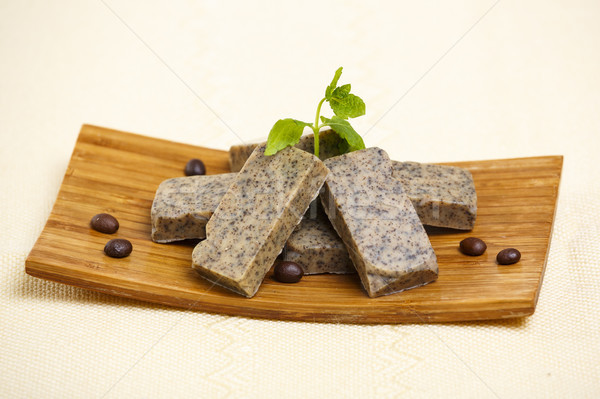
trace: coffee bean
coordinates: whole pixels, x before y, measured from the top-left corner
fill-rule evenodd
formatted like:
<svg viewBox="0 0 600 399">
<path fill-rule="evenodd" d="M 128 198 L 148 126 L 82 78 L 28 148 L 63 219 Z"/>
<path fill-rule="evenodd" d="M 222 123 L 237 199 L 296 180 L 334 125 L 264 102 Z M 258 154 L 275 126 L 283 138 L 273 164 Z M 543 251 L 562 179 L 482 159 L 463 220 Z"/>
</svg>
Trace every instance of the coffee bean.
<svg viewBox="0 0 600 399">
<path fill-rule="evenodd" d="M 464 254 L 472 256 L 477 256 L 481 255 L 486 251 L 487 247 L 484 241 L 478 238 L 474 237 L 470 237 L 463 239 L 460 243 L 460 249 Z"/>
<path fill-rule="evenodd" d="M 274 276 L 277 281 L 285 283 L 295 283 L 299 281 L 302 277 L 304 273 L 302 268 L 297 263 L 288 261 L 281 261 L 276 264 L 274 271 Z"/>
<path fill-rule="evenodd" d="M 186 176 L 201 175 L 205 175 L 206 173 L 205 165 L 204 164 L 201 160 L 197 159 L 193 159 L 189 160 L 185 167 L 184 172 Z"/>
<path fill-rule="evenodd" d="M 508 248 L 499 252 L 497 256 L 497 262 L 501 265 L 508 265 L 513 264 L 519 261 L 521 257 L 521 254 L 517 249 L 513 248 Z"/>
<path fill-rule="evenodd" d="M 132 246 L 131 242 L 125 239 L 113 239 L 108 242 L 104 248 L 104 252 L 109 256 L 115 258 L 122 258 L 128 256 L 132 251 Z"/>
<path fill-rule="evenodd" d="M 116 232 L 119 227 L 119 223 L 116 218 L 109 214 L 105 213 L 101 213 L 94 216 L 91 220 L 90 224 L 92 228 L 100 232 L 108 234 L 112 234 Z"/>
</svg>

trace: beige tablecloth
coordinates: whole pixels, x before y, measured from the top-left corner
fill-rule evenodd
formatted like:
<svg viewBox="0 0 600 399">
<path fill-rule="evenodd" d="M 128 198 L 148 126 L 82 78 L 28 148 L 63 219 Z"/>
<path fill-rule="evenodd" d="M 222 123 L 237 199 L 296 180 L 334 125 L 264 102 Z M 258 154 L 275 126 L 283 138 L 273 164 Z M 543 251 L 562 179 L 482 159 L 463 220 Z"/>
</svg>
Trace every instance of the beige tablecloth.
<svg viewBox="0 0 600 399">
<path fill-rule="evenodd" d="M 0 8 L 0 397 L 125 397 L 296 398 L 347 397 L 600 398 L 600 221 L 600 163 L 600 4 L 596 1 L 543 1 L 377 2 L 349 1 L 266 2 L 72 0 L 55 2 L 1 1 Z M 288 116 L 311 121 L 318 101 L 337 66 L 345 66 L 343 78 L 367 103 L 367 115 L 353 122 L 369 146 L 382 146 L 393 159 L 435 162 L 564 154 L 564 171 L 547 270 L 535 315 L 524 319 L 473 323 L 368 326 L 255 320 L 174 309 L 94 293 L 29 277 L 24 273 L 24 261 L 49 215 L 81 124 L 89 123 L 223 150 L 238 142 L 265 137 L 275 120 Z"/>
</svg>

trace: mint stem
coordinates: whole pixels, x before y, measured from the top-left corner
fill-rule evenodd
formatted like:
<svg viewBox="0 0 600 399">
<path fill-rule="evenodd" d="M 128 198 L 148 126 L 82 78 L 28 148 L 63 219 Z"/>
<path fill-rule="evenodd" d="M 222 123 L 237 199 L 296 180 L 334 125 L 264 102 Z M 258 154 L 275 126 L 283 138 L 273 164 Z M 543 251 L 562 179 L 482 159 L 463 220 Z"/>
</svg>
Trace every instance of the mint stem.
<svg viewBox="0 0 600 399">
<path fill-rule="evenodd" d="M 326 101 L 326 100 L 325 96 L 319 103 L 317 109 L 314 126 L 312 127 L 314 134 L 314 155 L 318 157 L 319 157 L 319 122 L 320 112 L 322 104 Z"/>
</svg>

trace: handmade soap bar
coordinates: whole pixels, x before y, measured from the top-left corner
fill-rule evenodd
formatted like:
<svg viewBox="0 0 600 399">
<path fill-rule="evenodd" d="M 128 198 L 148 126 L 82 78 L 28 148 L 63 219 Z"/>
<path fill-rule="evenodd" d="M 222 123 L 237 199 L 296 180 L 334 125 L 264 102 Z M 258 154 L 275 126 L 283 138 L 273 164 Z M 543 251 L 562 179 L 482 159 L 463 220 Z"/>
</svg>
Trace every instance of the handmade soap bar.
<svg viewBox="0 0 600 399">
<path fill-rule="evenodd" d="M 474 226 L 477 212 L 477 197 L 472 175 L 468 170 L 458 167 L 410 162 L 402 162 L 392 161 L 392 175 L 402 183 L 406 193 L 410 199 L 422 223 L 427 225 L 467 230 L 471 230 Z"/>
<path fill-rule="evenodd" d="M 386 153 L 378 148 L 370 148 L 327 159 L 325 163 L 331 173 L 324 186 L 324 191 L 320 196 L 324 209 L 337 232 L 344 242 L 354 265 L 369 296 L 374 297 L 393 293 L 420 286 L 436 280 L 438 273 L 437 259 L 424 229 L 415 211 L 400 182 L 392 177 L 392 165 Z"/>
<path fill-rule="evenodd" d="M 265 145 L 261 145 L 255 149 L 222 199 L 207 225 L 207 238 L 196 246 L 192 254 L 193 268 L 202 276 L 210 281 L 247 297 L 252 297 L 258 289 L 265 275 L 282 249 L 289 236 L 300 221 L 312 200 L 316 197 L 328 174 L 328 170 L 318 158 L 300 149 L 289 147 L 272 156 L 264 156 Z"/>
<path fill-rule="evenodd" d="M 354 273 L 356 272 L 343 242 L 334 229 L 321 207 L 320 201 L 316 201 L 311 207 L 316 212 L 307 211 L 301 222 L 290 236 L 286 244 L 283 260 L 297 262 L 303 269 L 305 274 L 321 274 L 325 273 L 340 274 Z"/>
<path fill-rule="evenodd" d="M 321 131 L 319 135 L 319 158 L 323 160 L 335 156 L 340 155 L 340 148 L 339 150 L 340 139 L 338 135 L 332 130 Z M 244 164 L 254 149 L 260 144 L 255 143 L 253 144 L 245 144 L 232 146 L 229 151 L 230 172 L 237 172 L 242 169 Z M 295 147 L 301 149 L 310 153 L 314 153 L 314 134 L 309 134 L 301 137 L 300 140 Z"/>
<path fill-rule="evenodd" d="M 163 181 L 157 189 L 151 210 L 152 240 L 159 243 L 165 243 L 180 240 L 206 237 L 205 226 L 225 193 L 235 178 L 236 174 L 229 173 L 227 174 L 194 176 L 173 178 Z"/>
</svg>

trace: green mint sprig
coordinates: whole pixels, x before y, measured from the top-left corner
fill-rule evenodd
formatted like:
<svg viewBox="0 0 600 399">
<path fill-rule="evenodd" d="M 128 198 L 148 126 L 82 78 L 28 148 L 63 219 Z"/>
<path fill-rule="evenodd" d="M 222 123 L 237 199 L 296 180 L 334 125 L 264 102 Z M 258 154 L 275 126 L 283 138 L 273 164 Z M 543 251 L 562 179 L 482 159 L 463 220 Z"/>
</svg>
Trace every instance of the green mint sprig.
<svg viewBox="0 0 600 399">
<path fill-rule="evenodd" d="M 314 131 L 314 155 L 319 157 L 319 132 L 321 128 L 327 126 L 337 133 L 342 140 L 340 151 L 344 153 L 364 149 L 365 145 L 361 137 L 354 129 L 346 119 L 354 118 L 364 115 L 366 111 L 365 104 L 361 98 L 350 93 L 351 85 L 347 84 L 338 87 L 338 82 L 341 76 L 343 67 L 337 69 L 331 84 L 325 89 L 325 97 L 321 99 L 318 105 L 314 124 L 289 118 L 277 120 L 269 134 L 265 151 L 265 155 L 273 155 L 286 147 L 296 145 L 299 141 L 306 126 Z M 330 118 L 320 116 L 321 107 L 327 100 L 335 115 Z"/>
</svg>

